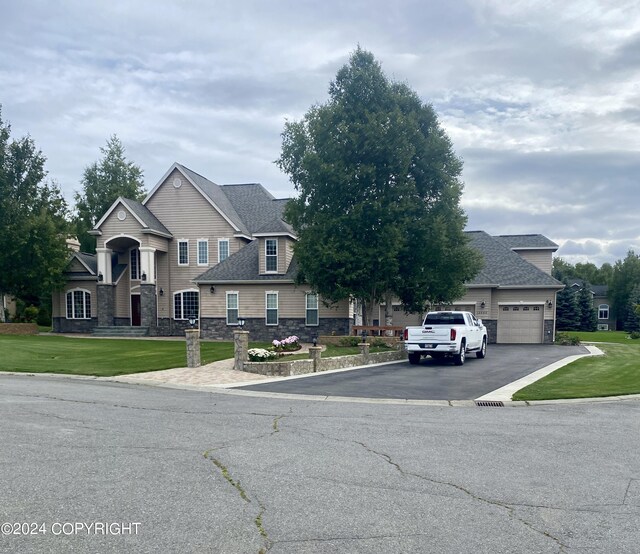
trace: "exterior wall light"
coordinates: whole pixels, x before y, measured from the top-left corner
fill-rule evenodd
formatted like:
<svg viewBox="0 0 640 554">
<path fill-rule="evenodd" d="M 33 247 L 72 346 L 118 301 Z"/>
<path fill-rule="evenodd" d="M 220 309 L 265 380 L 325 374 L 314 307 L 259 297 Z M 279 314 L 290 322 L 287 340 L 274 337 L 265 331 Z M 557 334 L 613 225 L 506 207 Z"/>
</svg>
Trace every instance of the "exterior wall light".
<svg viewBox="0 0 640 554">
<path fill-rule="evenodd" d="M 143 272 L 141 276 L 141 280 L 146 282 L 147 278 L 146 272 Z"/>
<path fill-rule="evenodd" d="M 485 301 L 483 301 L 485 300 L 481 301 L 480 305 L 481 309 L 484 309 L 486 305 Z"/>
<path fill-rule="evenodd" d="M 237 320 L 239 328 L 241 329 L 243 328 L 245 324 L 245 320 L 241 318 L 237 318 L 239 319 Z"/>
<path fill-rule="evenodd" d="M 101 282 L 103 281 L 104 277 L 102 273 L 103 272 L 100 272 L 97 277 L 98 281 Z"/>
<path fill-rule="evenodd" d="M 547 300 L 546 304 L 548 308 L 552 308 L 553 305 L 551 300 L 549 300 L 551 299 Z"/>
<path fill-rule="evenodd" d="M 215 286 L 212 285 L 210 288 L 210 293 L 213 294 L 215 293 Z"/>
<path fill-rule="evenodd" d="M 162 288 L 160 288 L 159 292 L 160 296 L 164 296 L 164 289 Z"/>
</svg>

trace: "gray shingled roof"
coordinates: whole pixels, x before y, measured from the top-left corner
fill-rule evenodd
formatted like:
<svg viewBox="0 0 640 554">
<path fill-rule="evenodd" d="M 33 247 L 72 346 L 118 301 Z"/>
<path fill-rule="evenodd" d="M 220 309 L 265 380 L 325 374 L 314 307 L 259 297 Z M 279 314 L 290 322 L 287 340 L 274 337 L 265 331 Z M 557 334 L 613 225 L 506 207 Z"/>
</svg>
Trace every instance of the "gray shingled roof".
<svg viewBox="0 0 640 554">
<path fill-rule="evenodd" d="M 483 231 L 465 232 L 470 239 L 470 246 L 476 249 L 483 255 L 485 262 L 484 268 L 468 285 L 531 286 L 563 287 L 563 284 L 514 252 L 498 237 L 492 237 Z"/>
<path fill-rule="evenodd" d="M 263 281 L 286 280 L 294 281 L 297 273 L 297 264 L 294 258 L 291 262 L 286 274 L 277 274 L 261 275 L 259 272 L 259 240 L 254 240 L 222 262 L 211 268 L 207 271 L 194 279 L 195 283 L 214 283 L 224 281 Z"/>
<path fill-rule="evenodd" d="M 557 249 L 558 245 L 546 237 L 540 234 L 528 234 L 524 235 L 501 235 L 494 237 L 496 239 L 512 249 L 541 248 Z"/>
<path fill-rule="evenodd" d="M 285 232 L 293 234 L 293 229 L 282 220 L 283 211 L 288 199 L 276 199 L 260 184 L 254 183 L 252 184 L 236 184 L 224 185 L 220 187 L 244 222 L 251 233 L 274 233 Z"/>
<path fill-rule="evenodd" d="M 176 164 L 211 200 L 242 234 L 250 235 L 248 227 L 238 213 L 233 205 L 223 191 L 222 187 L 184 166 L 180 164 Z"/>
<path fill-rule="evenodd" d="M 122 201 L 130 211 L 134 213 L 143 223 L 143 224 L 148 230 L 166 234 L 171 236 L 171 233 L 166 228 L 146 206 L 132 199 L 122 198 Z"/>
<path fill-rule="evenodd" d="M 592 293 L 596 296 L 606 297 L 608 294 L 608 285 L 593 285 L 589 283 L 589 288 Z M 576 285 L 580 288 L 584 287 L 585 283 L 584 279 L 576 278 L 567 278 L 570 287 Z"/>
<path fill-rule="evenodd" d="M 93 274 L 93 275 L 97 275 L 97 259 L 95 254 L 91 254 L 82 252 L 74 252 L 74 256 L 81 260 L 87 267 L 89 267 Z"/>
</svg>

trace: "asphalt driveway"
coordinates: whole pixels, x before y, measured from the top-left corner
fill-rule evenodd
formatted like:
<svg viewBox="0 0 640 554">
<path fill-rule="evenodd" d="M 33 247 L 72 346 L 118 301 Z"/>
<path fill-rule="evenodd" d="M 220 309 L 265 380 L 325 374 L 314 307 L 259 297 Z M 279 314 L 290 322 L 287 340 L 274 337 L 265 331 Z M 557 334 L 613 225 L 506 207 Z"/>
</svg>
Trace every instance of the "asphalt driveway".
<svg viewBox="0 0 640 554">
<path fill-rule="evenodd" d="M 489 345 L 486 359 L 477 359 L 472 353 L 463 366 L 455 366 L 450 361 L 436 360 L 430 358 L 422 359 L 420 365 L 412 365 L 407 361 L 384 365 L 374 365 L 359 369 L 331 374 L 320 374 L 305 378 L 239 387 L 243 390 L 249 390 L 296 394 L 401 399 L 465 400 L 477 398 L 568 356 L 587 353 L 587 349 L 581 346 L 535 345 Z"/>
</svg>

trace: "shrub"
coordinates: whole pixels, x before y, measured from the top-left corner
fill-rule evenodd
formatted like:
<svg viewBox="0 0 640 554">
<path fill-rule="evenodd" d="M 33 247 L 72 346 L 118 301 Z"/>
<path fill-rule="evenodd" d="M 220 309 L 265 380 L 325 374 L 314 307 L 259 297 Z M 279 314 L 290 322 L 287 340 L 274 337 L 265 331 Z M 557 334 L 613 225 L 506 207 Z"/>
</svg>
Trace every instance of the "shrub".
<svg viewBox="0 0 640 554">
<path fill-rule="evenodd" d="M 634 331 L 630 333 L 630 338 L 633 339 L 640 339 L 640 332 L 638 331 Z"/>
<path fill-rule="evenodd" d="M 358 345 L 360 341 L 361 340 L 357 337 L 349 336 L 345 337 L 341 337 L 338 342 L 340 347 L 353 347 Z"/>
<path fill-rule="evenodd" d="M 555 343 L 559 345 L 579 345 L 580 341 L 578 337 L 570 335 L 565 332 L 558 332 L 556 335 Z"/>
<path fill-rule="evenodd" d="M 24 316 L 25 322 L 29 323 L 33 323 L 37 321 L 39 309 L 31 304 L 30 306 L 26 307 L 24 311 Z"/>
<path fill-rule="evenodd" d="M 260 348 L 254 348 L 248 350 L 249 361 L 258 362 L 264 361 L 268 361 L 277 357 L 277 353 L 275 352 Z"/>
<path fill-rule="evenodd" d="M 383 338 L 377 337 L 373 338 L 370 342 L 370 346 L 373 347 L 379 347 L 379 348 L 383 347 L 392 348 Z"/>
<path fill-rule="evenodd" d="M 38 311 L 37 319 L 36 323 L 40 326 L 51 326 L 52 322 L 51 312 L 45 307 L 41 306 Z"/>
</svg>

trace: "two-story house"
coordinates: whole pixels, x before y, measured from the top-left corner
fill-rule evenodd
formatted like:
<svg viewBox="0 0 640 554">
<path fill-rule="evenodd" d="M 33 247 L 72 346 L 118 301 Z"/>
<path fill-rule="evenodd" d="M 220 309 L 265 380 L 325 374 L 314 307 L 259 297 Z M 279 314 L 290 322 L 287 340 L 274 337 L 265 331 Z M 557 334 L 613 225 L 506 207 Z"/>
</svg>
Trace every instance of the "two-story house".
<svg viewBox="0 0 640 554">
<path fill-rule="evenodd" d="M 176 162 L 141 203 L 119 197 L 90 232 L 97 238 L 97 254 L 74 253 L 68 269 L 66 286 L 53 297 L 53 323 L 55 332 L 92 332 L 96 334 L 137 334 L 159 336 L 183 335 L 191 320 L 200 328 L 202 338 L 229 339 L 240 323 L 251 332 L 252 340 L 270 340 L 295 334 L 305 341 L 326 334 L 348 335 L 354 320 L 354 304 L 345 301 L 327 307 L 310 287 L 296 285 L 297 266 L 293 250 L 297 235 L 282 218 L 286 200 L 275 199 L 261 184 L 218 185 Z M 483 232 L 470 232 L 471 244 L 483 254 L 485 267 L 469 285 L 467 295 L 453 306 L 470 310 L 486 322 L 492 342 L 551 342 L 554 336 L 555 294 L 563 285 L 551 277 L 551 256 L 558 246 L 540 235 L 490 236 Z M 422 314 L 405 314 L 401 306 L 394 306 L 394 325 L 417 324 Z M 384 321 L 382 306 L 379 321 Z"/>
</svg>

